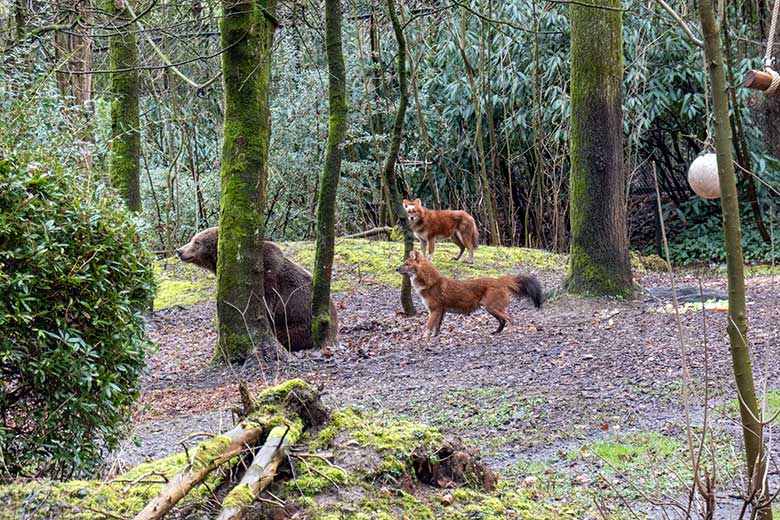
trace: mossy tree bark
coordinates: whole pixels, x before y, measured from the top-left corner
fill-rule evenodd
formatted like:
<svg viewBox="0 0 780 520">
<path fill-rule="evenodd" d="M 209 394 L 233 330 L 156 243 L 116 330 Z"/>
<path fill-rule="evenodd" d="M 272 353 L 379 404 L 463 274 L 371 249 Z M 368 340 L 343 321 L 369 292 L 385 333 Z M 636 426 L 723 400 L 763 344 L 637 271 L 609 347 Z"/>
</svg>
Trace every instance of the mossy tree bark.
<svg viewBox="0 0 780 520">
<path fill-rule="evenodd" d="M 111 72 L 110 77 L 111 117 L 111 143 L 109 169 L 109 176 L 111 184 L 118 189 L 128 208 L 134 211 L 141 211 L 140 182 L 140 157 L 141 151 L 139 113 L 139 86 L 137 49 L 132 18 L 124 3 L 131 0 L 103 0 L 103 8 L 110 17 L 109 27 L 114 26 L 110 40 L 109 60 Z"/>
<path fill-rule="evenodd" d="M 594 7 L 570 4 L 571 50 L 571 106 L 570 181 L 571 263 L 566 286 L 573 292 L 630 297 L 633 290 L 628 249 L 626 191 L 626 179 L 623 161 L 623 135 L 621 97 L 623 70 L 622 39 L 622 14 L 620 0 L 597 0 L 591 3 Z"/>
<path fill-rule="evenodd" d="M 409 98 L 406 62 L 407 58 L 406 41 L 396 10 L 394 0 L 387 0 L 387 7 L 398 45 L 398 78 L 400 91 L 399 104 L 392 132 L 390 144 L 382 171 L 382 175 L 389 192 L 392 211 L 395 215 L 404 237 L 404 261 L 413 250 L 414 237 L 409 220 L 403 207 L 402 201 L 395 172 L 395 166 L 398 158 L 403 131 L 403 125 Z M 404 313 L 411 316 L 416 313 L 411 292 L 411 281 L 408 275 L 403 275 L 401 294 L 401 302 Z"/>
<path fill-rule="evenodd" d="M 719 28 L 712 0 L 700 0 L 699 5 L 706 59 L 712 87 L 712 102 L 715 125 L 715 142 L 721 198 L 726 253 L 729 300 L 728 329 L 733 368 L 737 389 L 749 480 L 748 496 L 754 496 L 755 518 L 766 520 L 772 518 L 772 513 L 766 471 L 767 464 L 760 413 L 757 401 L 747 340 L 747 325 L 744 268 L 739 207 L 732 153 L 728 92 L 725 75 Z"/>
<path fill-rule="evenodd" d="M 221 24 L 222 63 L 225 96 L 224 137 L 222 153 L 217 278 L 217 306 L 219 345 L 215 358 L 230 361 L 244 359 L 255 350 L 269 360 L 279 347 L 267 318 L 264 297 L 264 272 L 262 252 L 270 137 L 269 91 L 273 37 L 276 27 L 276 0 L 222 0 L 223 11 Z"/>
<path fill-rule="evenodd" d="M 336 199 L 343 153 L 343 144 L 347 127 L 347 106 L 345 80 L 345 71 L 341 32 L 342 20 L 340 0 L 325 0 L 326 50 L 329 74 L 329 109 L 330 115 L 327 145 L 323 170 L 320 182 L 317 210 L 317 232 L 312 294 L 312 337 L 315 345 L 320 346 L 329 336 L 331 322 L 330 305 L 331 280 L 335 238 L 335 221 Z"/>
</svg>

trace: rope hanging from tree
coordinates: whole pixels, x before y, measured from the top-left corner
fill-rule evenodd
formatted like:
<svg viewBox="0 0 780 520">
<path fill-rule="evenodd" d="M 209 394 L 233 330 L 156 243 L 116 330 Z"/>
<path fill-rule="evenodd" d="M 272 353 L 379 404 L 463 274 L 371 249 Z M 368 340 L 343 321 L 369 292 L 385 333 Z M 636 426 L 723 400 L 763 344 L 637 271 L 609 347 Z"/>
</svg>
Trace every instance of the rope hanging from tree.
<svg viewBox="0 0 780 520">
<path fill-rule="evenodd" d="M 780 0 L 775 0 L 772 15 L 768 36 L 765 55 L 762 61 L 763 71 L 754 70 L 749 71 L 743 83 L 743 86 L 754 89 L 763 90 L 766 95 L 774 95 L 780 87 L 780 74 L 774 68 L 775 60 L 773 56 L 774 41 L 780 10 Z"/>
</svg>

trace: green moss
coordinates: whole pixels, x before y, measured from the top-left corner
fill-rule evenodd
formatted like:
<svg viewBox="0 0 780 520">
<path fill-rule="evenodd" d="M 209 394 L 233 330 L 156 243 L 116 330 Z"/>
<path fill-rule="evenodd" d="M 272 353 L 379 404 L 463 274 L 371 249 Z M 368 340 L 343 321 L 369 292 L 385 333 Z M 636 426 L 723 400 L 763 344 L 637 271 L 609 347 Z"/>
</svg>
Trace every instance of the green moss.
<svg viewBox="0 0 780 520">
<path fill-rule="evenodd" d="M 316 391 L 313 387 L 300 378 L 295 378 L 266 389 L 261 392 L 256 399 L 256 404 L 261 405 L 280 405 L 284 403 L 297 391 L 312 392 Z"/>
<path fill-rule="evenodd" d="M 196 468 L 205 468 L 212 464 L 216 458 L 230 446 L 231 442 L 230 438 L 225 435 L 220 435 L 204 441 L 199 444 L 193 456 L 193 466 Z"/>
<path fill-rule="evenodd" d="M 338 239 L 335 248 L 332 287 L 334 291 L 352 290 L 368 284 L 377 284 L 400 287 L 402 278 L 395 270 L 400 264 L 403 254 L 403 242 L 371 241 L 364 239 Z M 451 259 L 459 250 L 453 243 L 438 241 L 435 254 L 436 267 L 446 276 L 458 278 L 471 278 L 500 276 L 505 274 L 533 271 L 544 271 L 565 272 L 568 260 L 567 256 L 539 250 L 507 247 L 480 246 L 475 255 L 475 263 L 468 264 Z M 285 253 L 306 269 L 312 269 L 314 262 L 314 250 L 309 242 L 292 242 L 279 245 Z"/>
<path fill-rule="evenodd" d="M 252 503 L 255 499 L 255 494 L 248 484 L 244 483 L 234 487 L 223 500 L 222 505 L 223 508 L 244 508 Z"/>
<path fill-rule="evenodd" d="M 214 276 L 206 270 L 191 264 L 185 263 L 173 257 L 155 261 L 154 268 L 155 278 L 157 282 L 157 291 L 154 302 L 154 309 L 158 310 L 176 306 L 186 306 L 213 299 L 215 294 L 215 286 L 216 280 Z"/>
<path fill-rule="evenodd" d="M 631 298 L 634 293 L 634 286 L 630 283 L 626 283 L 622 274 L 611 269 L 609 265 L 594 260 L 586 250 L 572 242 L 571 247 L 571 263 L 566 282 L 566 286 L 569 291 L 576 294 L 611 296 L 621 298 Z"/>
<path fill-rule="evenodd" d="M 128 472 L 108 481 L 29 482 L 0 486 L 0 501 L 4 506 L 0 511 L 0 520 L 16 520 L 20 518 L 56 518 L 62 520 L 102 520 L 108 517 L 103 511 L 125 517 L 132 517 L 161 492 L 165 483 L 187 467 L 188 459 L 183 452 L 165 458 L 141 464 Z M 199 503 L 211 496 L 210 489 L 215 489 L 223 479 L 222 472 L 213 472 L 207 480 L 206 484 L 195 488 L 182 500 L 181 505 Z"/>
<path fill-rule="evenodd" d="M 402 419 L 386 420 L 371 414 L 365 415 L 355 408 L 351 408 L 332 413 L 330 425 L 322 431 L 313 444 L 318 447 L 326 447 L 328 442 L 332 442 L 336 434 L 343 431 L 348 431 L 353 439 L 362 446 L 370 447 L 382 451 L 409 454 L 417 447 L 422 447 L 432 452 L 444 441 L 438 430 L 426 425 Z"/>
<path fill-rule="evenodd" d="M 386 456 L 383 460 L 379 468 L 378 472 L 383 476 L 398 479 L 408 472 L 407 464 L 393 456 Z"/>
<path fill-rule="evenodd" d="M 307 496 L 313 496 L 323 492 L 331 488 L 334 484 L 339 485 L 347 484 L 349 481 L 349 474 L 344 471 L 329 464 L 324 460 L 317 457 L 306 457 L 296 464 L 297 471 L 295 479 L 285 482 L 284 485 L 290 496 L 296 496 L 301 492 Z"/>
</svg>

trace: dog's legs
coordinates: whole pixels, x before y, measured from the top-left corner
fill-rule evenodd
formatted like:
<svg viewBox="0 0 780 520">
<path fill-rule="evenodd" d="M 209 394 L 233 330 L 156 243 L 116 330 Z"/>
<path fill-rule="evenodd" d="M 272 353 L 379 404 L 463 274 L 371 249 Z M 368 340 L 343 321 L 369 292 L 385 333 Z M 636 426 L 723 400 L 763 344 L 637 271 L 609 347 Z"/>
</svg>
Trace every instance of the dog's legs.
<svg viewBox="0 0 780 520">
<path fill-rule="evenodd" d="M 451 258 L 456 261 L 460 259 L 464 252 L 465 248 L 462 235 L 457 229 L 450 237 L 453 242 L 460 248 L 460 252 L 454 257 Z"/>
<path fill-rule="evenodd" d="M 460 233 L 463 240 L 463 245 L 467 248 L 469 252 L 467 258 L 463 259 L 464 263 L 473 263 L 474 259 L 473 260 L 474 250 L 473 237 L 467 234 Z M 461 250 L 461 255 L 463 252 Z"/>
<path fill-rule="evenodd" d="M 428 248 L 429 253 L 428 257 L 432 262 L 435 248 L 435 238 L 429 238 L 428 243 Z"/>
<path fill-rule="evenodd" d="M 503 331 L 507 324 L 511 325 L 512 321 L 511 316 L 506 312 L 506 308 L 509 302 L 509 296 L 507 288 L 501 289 L 492 289 L 487 291 L 481 302 L 488 312 L 499 321 L 499 327 L 491 334 L 497 334 Z"/>
<path fill-rule="evenodd" d="M 426 332 L 426 337 L 435 336 L 439 334 L 441 324 L 443 319 L 444 313 L 443 309 L 429 310 L 429 315 Z"/>
<path fill-rule="evenodd" d="M 492 311 L 487 311 L 492 315 L 499 321 L 499 325 L 497 329 L 490 334 L 494 335 L 502 332 L 507 324 L 512 325 L 511 317 L 508 313 L 504 312 Z"/>
<path fill-rule="evenodd" d="M 427 246 L 427 242 L 425 239 L 421 238 L 420 239 L 420 252 L 424 255 L 426 254 Z"/>
</svg>

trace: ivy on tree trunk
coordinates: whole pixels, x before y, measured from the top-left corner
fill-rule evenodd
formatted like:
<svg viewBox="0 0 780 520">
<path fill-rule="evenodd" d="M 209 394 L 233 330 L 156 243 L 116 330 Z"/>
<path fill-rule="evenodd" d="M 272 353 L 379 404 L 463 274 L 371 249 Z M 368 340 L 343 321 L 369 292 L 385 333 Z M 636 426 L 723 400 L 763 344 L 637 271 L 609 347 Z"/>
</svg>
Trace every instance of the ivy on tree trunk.
<svg viewBox="0 0 780 520">
<path fill-rule="evenodd" d="M 320 346 L 329 336 L 331 323 L 330 304 L 331 280 L 335 238 L 335 220 L 336 198 L 343 152 L 343 144 L 347 127 L 347 108 L 344 59 L 342 45 L 340 0 L 325 0 L 325 25 L 326 50 L 329 74 L 329 130 L 323 170 L 320 182 L 317 210 L 317 226 L 315 263 L 313 275 L 312 304 L 312 337 L 315 345 Z"/>
<path fill-rule="evenodd" d="M 390 144 L 382 171 L 382 175 L 388 188 L 392 210 L 402 230 L 404 241 L 404 261 L 413 250 L 414 237 L 409 220 L 403 207 L 402 201 L 395 172 L 395 166 L 398 158 L 403 131 L 403 125 L 409 98 L 406 62 L 407 57 L 405 37 L 395 9 L 395 0 L 387 0 L 388 11 L 398 45 L 398 80 L 400 89 L 399 104 L 392 132 Z M 403 275 L 401 294 L 402 307 L 405 314 L 413 316 L 416 312 L 411 293 L 411 281 L 408 275 Z"/>
<path fill-rule="evenodd" d="M 137 68 L 138 63 L 136 41 L 132 17 L 124 6 L 127 0 L 104 0 L 103 8 L 110 17 L 109 26 L 116 26 L 110 38 L 109 60 L 110 68 L 111 128 L 111 142 L 109 168 L 109 176 L 111 184 L 118 189 L 129 210 L 141 211 L 140 184 L 140 153 L 141 155 L 139 112 L 139 80 Z"/>
<path fill-rule="evenodd" d="M 623 72 L 622 37 L 622 14 L 620 0 L 595 0 L 591 6 L 570 4 L 571 50 L 571 166 L 570 181 L 571 261 L 567 284 L 569 291 L 629 297 L 633 291 L 627 235 L 626 179 L 623 161 L 623 134 L 621 96 Z"/>
<path fill-rule="evenodd" d="M 269 92 L 273 38 L 276 27 L 276 0 L 222 0 L 221 37 L 225 103 L 222 157 L 217 276 L 217 306 L 219 345 L 215 358 L 230 361 L 244 359 L 255 349 L 269 359 L 279 346 L 267 319 L 264 298 L 264 271 L 262 251 L 270 136 Z"/>
<path fill-rule="evenodd" d="M 744 268 L 739 206 L 732 152 L 728 94 L 719 29 L 712 0 L 700 0 L 698 5 L 701 19 L 706 63 L 708 67 L 712 88 L 712 102 L 715 127 L 715 143 L 720 187 L 726 254 L 729 301 L 728 322 L 728 331 L 733 370 L 737 387 L 749 482 L 748 496 L 754 497 L 755 517 L 764 520 L 772 519 L 771 498 L 765 473 L 767 464 L 759 406 L 757 400 L 747 340 L 747 325 Z"/>
</svg>

